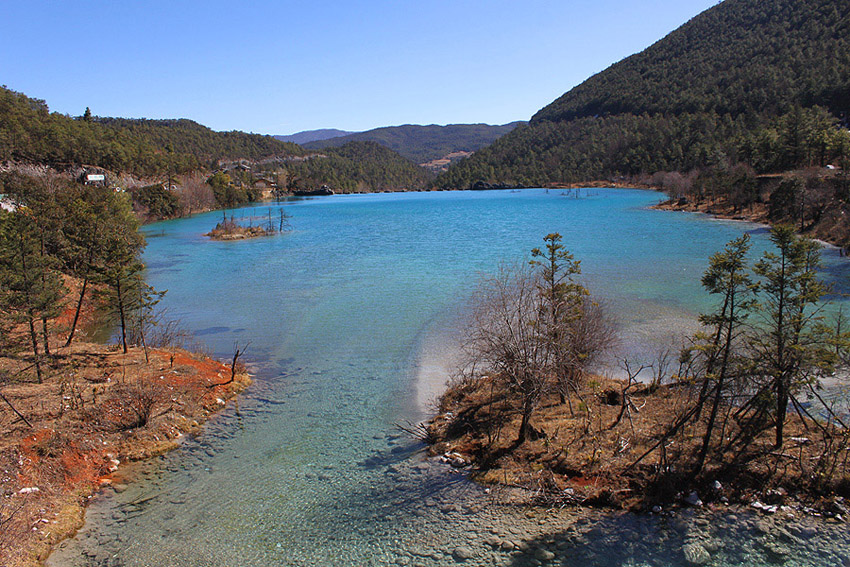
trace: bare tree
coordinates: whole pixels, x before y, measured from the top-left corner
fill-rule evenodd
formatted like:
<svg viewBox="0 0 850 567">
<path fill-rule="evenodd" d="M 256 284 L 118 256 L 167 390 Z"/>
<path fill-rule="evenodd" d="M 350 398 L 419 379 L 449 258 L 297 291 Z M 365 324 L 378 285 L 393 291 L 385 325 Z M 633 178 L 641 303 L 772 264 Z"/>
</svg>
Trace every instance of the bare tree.
<svg viewBox="0 0 850 567">
<path fill-rule="evenodd" d="M 551 367 L 552 353 L 547 344 L 543 323 L 538 280 L 528 266 L 502 266 L 495 276 L 486 279 L 477 292 L 469 333 L 464 349 L 467 356 L 466 367 L 476 374 L 492 376 L 512 397 L 518 406 L 522 418 L 516 443 L 521 444 L 528 438 L 532 430 L 530 420 L 542 397 L 551 387 L 552 382 L 547 374 Z"/>
</svg>

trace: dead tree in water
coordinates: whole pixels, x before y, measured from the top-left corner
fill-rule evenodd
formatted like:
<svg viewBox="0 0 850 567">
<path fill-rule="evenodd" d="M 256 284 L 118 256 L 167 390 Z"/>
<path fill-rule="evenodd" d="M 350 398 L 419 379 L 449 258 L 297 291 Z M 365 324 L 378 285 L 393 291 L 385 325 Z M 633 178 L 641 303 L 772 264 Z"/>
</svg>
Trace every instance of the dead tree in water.
<svg viewBox="0 0 850 567">
<path fill-rule="evenodd" d="M 231 364 L 231 376 L 227 381 L 220 383 L 210 385 L 207 387 L 212 388 L 228 385 L 234 382 L 237 372 L 236 370 L 239 357 L 245 353 L 250 343 L 246 343 L 244 347 L 240 348 L 237 341 L 234 346 L 234 352 Z"/>
</svg>

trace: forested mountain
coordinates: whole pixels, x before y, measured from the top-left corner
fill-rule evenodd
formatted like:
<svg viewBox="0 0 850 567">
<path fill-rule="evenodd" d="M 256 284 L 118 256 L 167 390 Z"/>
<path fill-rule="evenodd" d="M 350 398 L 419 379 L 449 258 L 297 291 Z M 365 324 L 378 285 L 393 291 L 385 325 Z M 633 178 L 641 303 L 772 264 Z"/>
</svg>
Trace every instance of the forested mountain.
<svg viewBox="0 0 850 567">
<path fill-rule="evenodd" d="M 281 142 L 272 137 L 238 132 L 216 132 L 189 120 L 140 120 L 91 117 L 88 113 L 78 119 L 50 111 L 45 101 L 28 97 L 5 88 L 0 88 L 0 160 L 11 160 L 55 166 L 86 164 L 102 167 L 115 172 L 127 172 L 142 176 L 158 175 L 167 171 L 178 173 L 210 166 L 213 160 L 228 158 L 243 158 L 254 159 L 276 155 L 303 155 L 303 150 L 298 146 Z"/>
<path fill-rule="evenodd" d="M 369 192 L 424 189 L 432 178 L 425 169 L 376 142 L 354 141 L 337 148 L 328 148 L 319 156 L 302 161 L 294 162 L 287 165 L 291 188 L 297 190 L 315 190 L 326 184 L 336 192 Z"/>
<path fill-rule="evenodd" d="M 175 153 L 192 155 L 202 164 L 212 161 L 242 158 L 252 160 L 257 160 L 272 156 L 282 156 L 303 155 L 305 151 L 296 144 L 280 141 L 269 135 L 252 134 L 239 131 L 218 132 L 191 120 L 185 119 L 165 119 L 159 120 L 115 118 L 94 118 L 95 121 L 110 128 L 129 133 L 133 136 Z"/>
<path fill-rule="evenodd" d="M 535 114 L 529 124 L 519 128 L 451 168 L 435 182 L 441 187 L 464 188 L 478 181 L 530 185 L 676 170 L 685 171 L 708 166 L 745 163 L 760 173 L 827 163 L 850 155 L 846 130 L 850 101 L 850 5 L 842 0 L 727 0 L 696 17 L 655 44 L 592 77 Z"/>
<path fill-rule="evenodd" d="M 297 144 L 305 144 L 311 142 L 323 140 L 354 134 L 355 132 L 332 129 L 320 129 L 316 130 L 312 130 L 299 132 L 291 135 L 279 135 L 273 136 L 277 139 L 284 142 L 289 142 Z"/>
<path fill-rule="evenodd" d="M 304 144 L 305 148 L 320 149 L 331 147 L 338 147 L 353 141 L 369 141 L 376 142 L 419 164 L 428 162 L 458 151 L 473 152 L 491 143 L 498 138 L 514 129 L 522 122 L 514 122 L 509 124 L 494 126 L 483 124 L 456 124 L 443 126 L 435 125 L 408 125 L 379 128 L 367 131 Z"/>
</svg>

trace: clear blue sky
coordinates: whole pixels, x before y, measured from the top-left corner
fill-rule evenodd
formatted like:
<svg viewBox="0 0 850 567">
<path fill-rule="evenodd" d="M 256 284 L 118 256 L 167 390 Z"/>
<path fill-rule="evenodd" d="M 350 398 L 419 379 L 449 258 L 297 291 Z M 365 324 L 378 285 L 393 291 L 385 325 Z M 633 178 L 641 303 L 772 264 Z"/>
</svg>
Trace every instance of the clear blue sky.
<svg viewBox="0 0 850 567">
<path fill-rule="evenodd" d="M 156 118 L 189 118 L 215 129 L 281 134 L 320 128 L 359 130 L 397 124 L 500 123 L 523 120 L 583 80 L 619 60 L 646 47 L 718 1 L 712 0 L 459 0 L 255 1 L 251 2 L 130 0 L 86 1 L 0 0 L 0 85 L 47 101 L 51 110 L 79 116 L 88 105 L 95 115 Z"/>
</svg>

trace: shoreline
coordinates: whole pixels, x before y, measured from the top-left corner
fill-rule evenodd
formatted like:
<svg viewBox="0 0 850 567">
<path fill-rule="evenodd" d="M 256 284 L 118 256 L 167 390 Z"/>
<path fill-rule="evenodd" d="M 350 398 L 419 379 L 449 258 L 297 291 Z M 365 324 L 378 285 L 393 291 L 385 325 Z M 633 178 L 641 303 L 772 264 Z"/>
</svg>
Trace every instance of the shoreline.
<svg viewBox="0 0 850 567">
<path fill-rule="evenodd" d="M 672 198 L 650 207 L 651 209 L 675 212 L 690 212 L 710 215 L 715 219 L 753 223 L 768 227 L 775 226 L 770 221 L 767 214 L 767 210 L 764 203 L 757 207 L 752 207 L 748 212 L 736 211 L 733 207 L 722 201 L 713 202 L 693 203 L 683 203 Z M 841 243 L 837 241 L 838 236 L 815 229 L 801 232 L 795 226 L 795 232 L 819 243 L 825 247 L 838 249 L 841 255 L 845 255 L 844 248 Z"/>
<path fill-rule="evenodd" d="M 536 435 L 519 445 L 512 442 L 518 430 L 519 416 L 509 413 L 499 428 L 488 432 L 487 425 L 500 410 L 501 392 L 492 389 L 491 379 L 451 385 L 441 400 L 439 411 L 427 422 L 429 455 L 465 473 L 471 481 L 495 491 L 511 491 L 520 504 L 536 508 L 595 509 L 614 514 L 626 512 L 640 516 L 682 512 L 691 509 L 727 511 L 734 507 L 776 517 L 800 515 L 843 525 L 850 521 L 850 514 L 839 486 L 826 493 L 806 486 L 801 471 L 791 470 L 786 477 L 772 478 L 756 463 L 730 479 L 722 469 L 707 470 L 705 476 L 690 483 L 683 477 L 671 484 L 655 482 L 653 464 L 629 465 L 646 447 L 636 442 L 622 446 L 621 441 L 628 431 L 653 431 L 663 427 L 664 418 L 681 394 L 679 385 L 667 384 L 654 388 L 647 384 L 639 384 L 629 393 L 629 402 L 636 409 L 621 423 L 617 417 L 627 383 L 619 379 L 589 376 L 581 398 L 581 406 L 573 414 L 551 394 L 542 402 L 532 423 Z M 807 455 L 807 431 L 802 420 L 790 418 L 786 426 L 790 437 L 787 450 Z M 599 421 L 599 426 L 586 423 L 583 413 Z"/>
<path fill-rule="evenodd" d="M 180 349 L 150 350 L 148 363 L 141 348 L 132 348 L 126 355 L 107 345 L 78 343 L 59 355 L 76 362 L 72 399 L 65 395 L 58 416 L 55 410 L 57 392 L 68 391 L 64 381 L 46 380 L 44 384 L 18 383 L 5 388 L 4 392 L 29 418 L 32 428 L 17 421 L 3 424 L 5 439 L 0 448 L 0 464 L 8 473 L 0 482 L 0 489 L 5 496 L 0 505 L 2 528 L 0 535 L 0 557 L 5 567 L 41 567 L 58 544 L 74 535 L 84 525 L 87 503 L 98 493 L 108 487 L 120 492 L 126 489 L 121 464 L 149 459 L 178 447 L 183 437 L 199 432 L 207 421 L 250 385 L 252 379 L 242 369 L 229 381 L 232 369 L 224 363 Z M 133 405 L 150 394 L 153 401 L 145 424 L 129 428 L 123 424 L 137 415 Z"/>
</svg>

